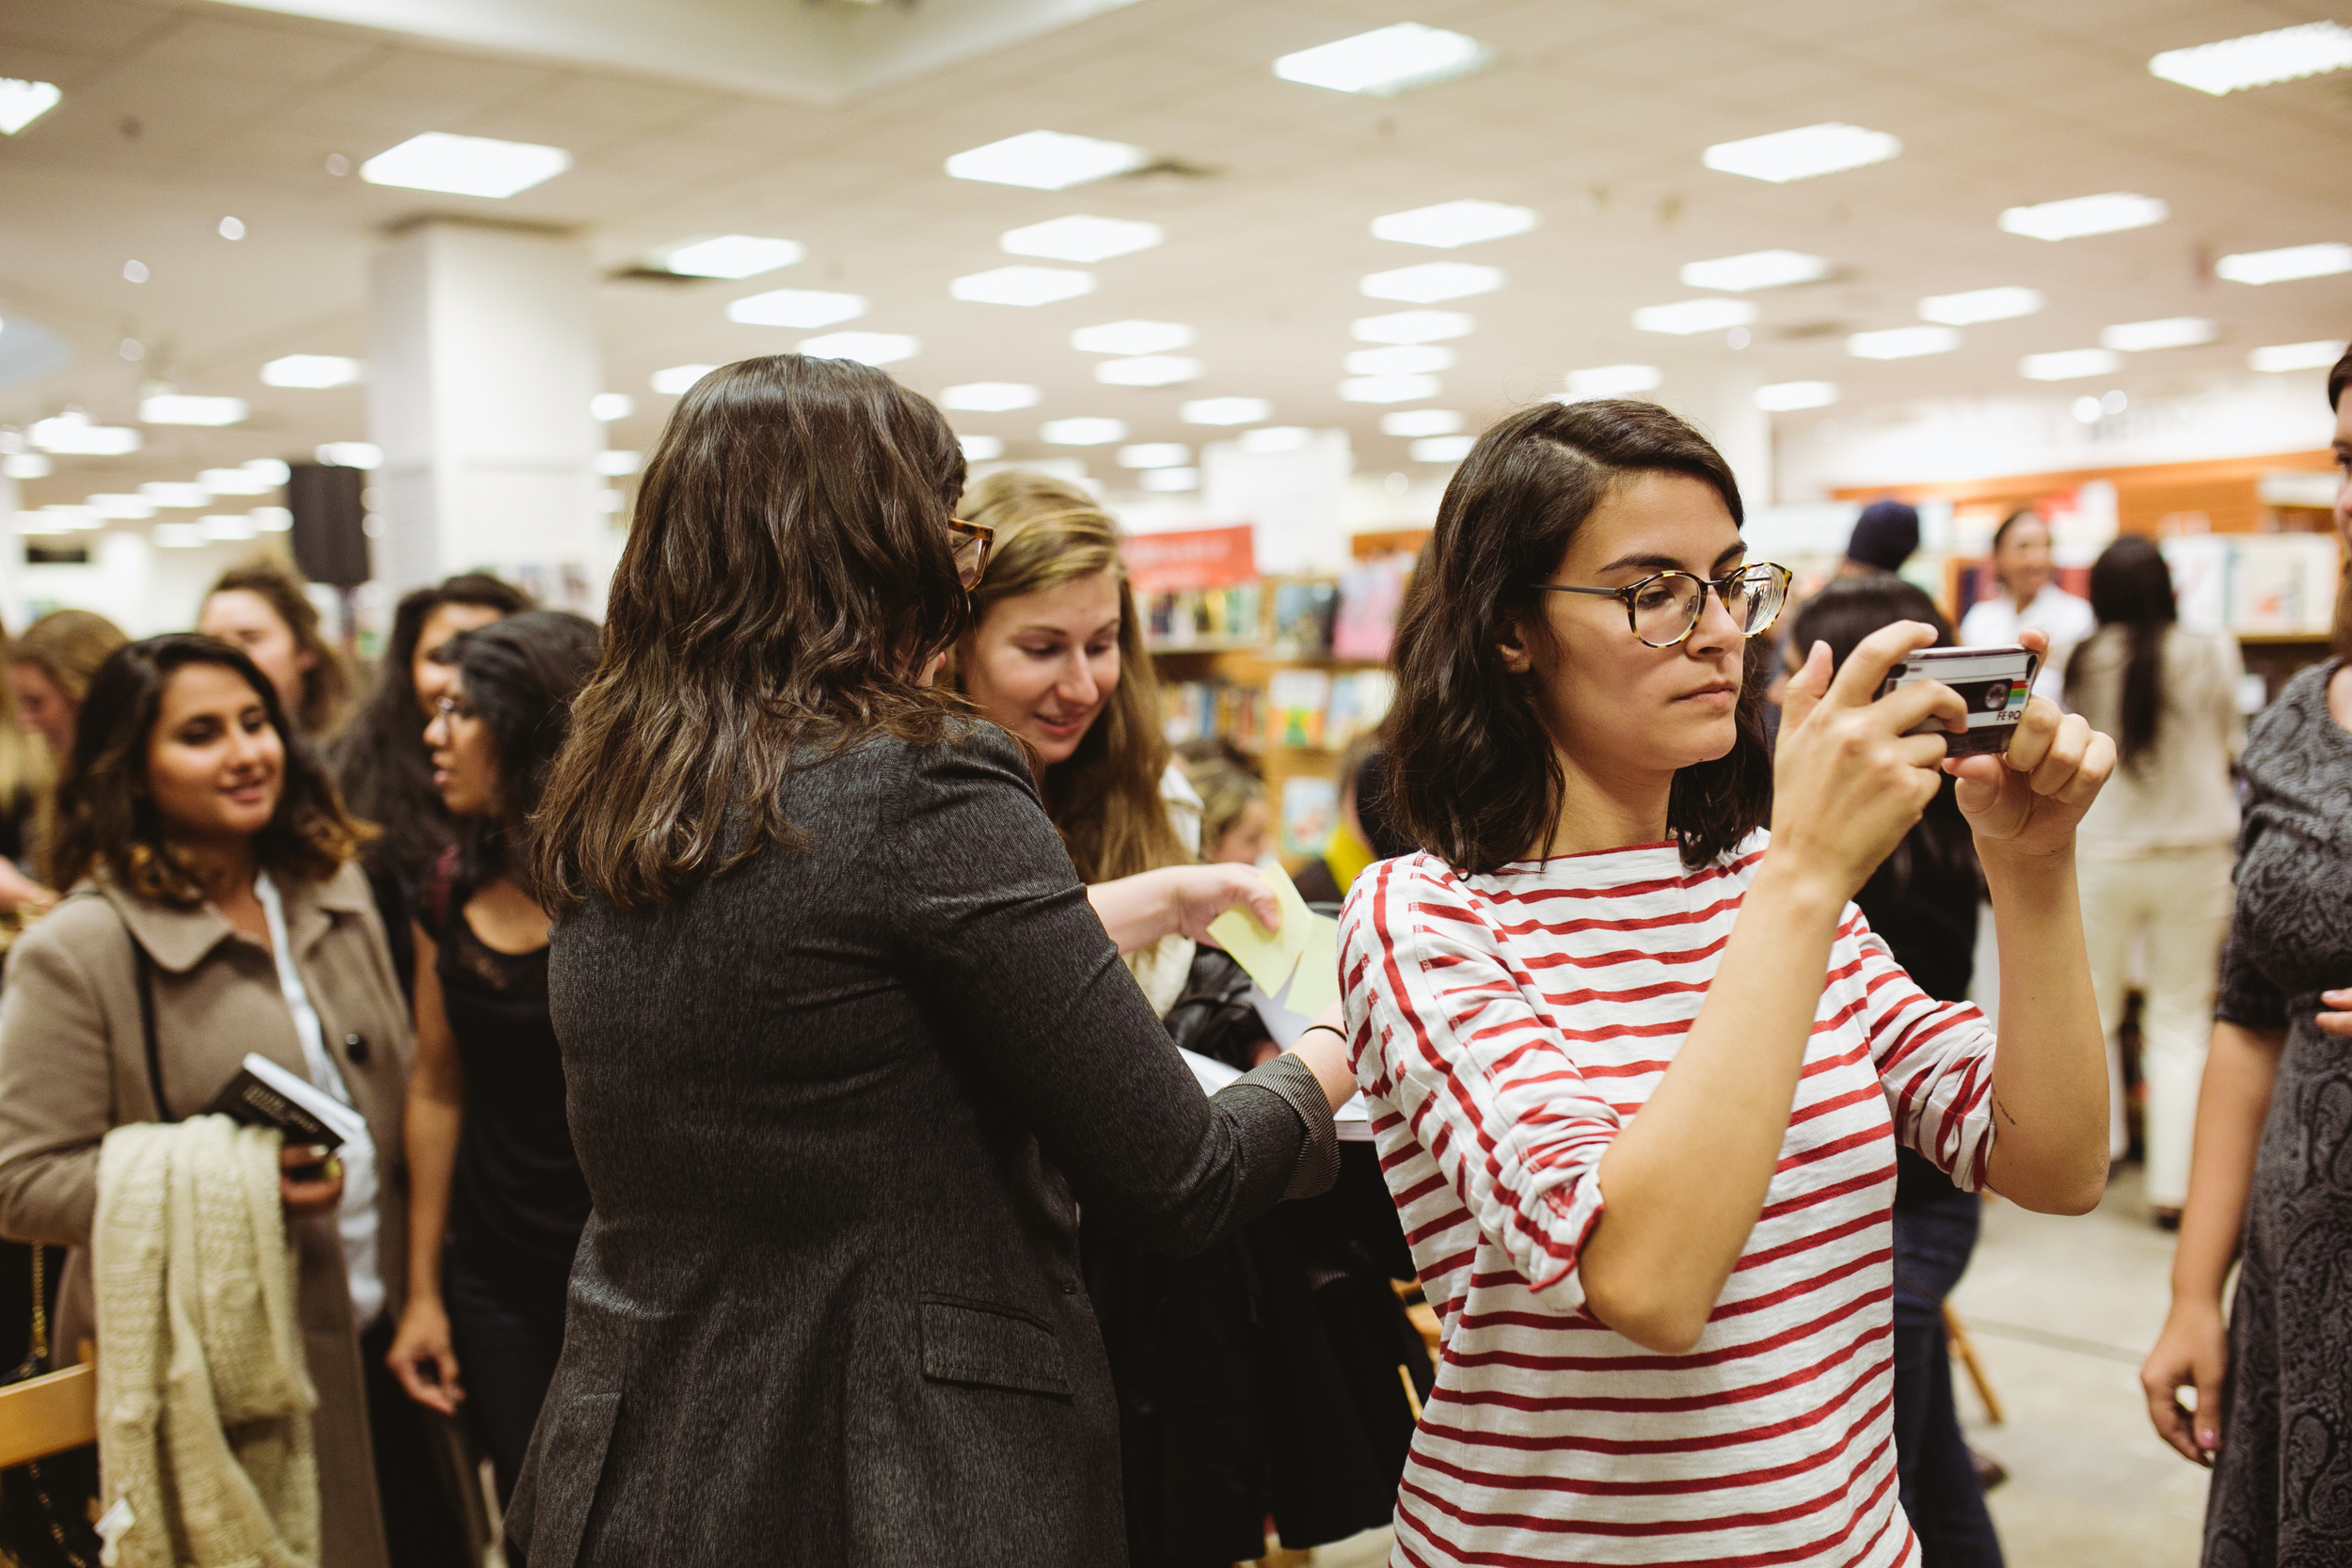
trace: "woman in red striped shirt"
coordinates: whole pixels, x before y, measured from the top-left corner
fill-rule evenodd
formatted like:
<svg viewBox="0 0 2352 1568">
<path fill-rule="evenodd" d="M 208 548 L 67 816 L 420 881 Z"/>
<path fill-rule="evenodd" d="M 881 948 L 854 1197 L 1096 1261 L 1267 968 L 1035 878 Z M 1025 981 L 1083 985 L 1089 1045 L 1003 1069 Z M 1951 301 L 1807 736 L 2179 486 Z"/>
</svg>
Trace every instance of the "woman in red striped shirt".
<svg viewBox="0 0 2352 1568">
<path fill-rule="evenodd" d="M 1754 637 L 1778 614 L 1788 574 L 1746 561 L 1737 483 L 1705 437 L 1654 404 L 1606 401 L 1530 408 L 1489 430 L 1451 483 L 1398 629 L 1390 801 L 1422 851 L 1374 866 L 1349 898 L 1341 940 L 1348 1026 L 1385 1169 L 1443 1332 L 1441 1367 L 1399 1495 L 1393 1563 L 1909 1564 L 1919 1552 L 1898 1505 L 1891 1428 L 1890 1208 L 1899 1142 L 1952 1175 L 2041 1212 L 2083 1212 L 2098 1201 L 2106 1173 L 2106 1062 L 2074 896 L 2074 826 L 2114 766 L 2110 742 L 2034 698 L 2005 755 L 1946 762 L 1943 736 L 1906 731 L 1965 719 L 1956 693 L 1924 682 L 1872 702 L 1885 673 L 1934 633 L 1902 622 L 1864 641 L 1833 677 L 1825 646 L 1792 678 L 1775 756 L 1763 750 Z M 1849 900 L 1937 791 L 1939 767 L 1955 774 L 1994 905 L 2003 990 L 1999 1040 L 1973 1006 L 1933 1002 L 1913 984 Z"/>
</svg>

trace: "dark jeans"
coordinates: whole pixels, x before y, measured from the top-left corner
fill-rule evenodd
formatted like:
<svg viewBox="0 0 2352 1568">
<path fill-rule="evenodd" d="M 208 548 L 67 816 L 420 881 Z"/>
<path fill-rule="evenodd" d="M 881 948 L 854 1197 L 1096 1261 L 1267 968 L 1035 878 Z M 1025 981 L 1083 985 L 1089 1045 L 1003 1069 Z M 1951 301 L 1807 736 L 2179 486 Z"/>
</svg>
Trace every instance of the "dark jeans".
<svg viewBox="0 0 2352 1568">
<path fill-rule="evenodd" d="M 443 1294 L 467 1401 L 463 1406 L 491 1458 L 501 1505 L 509 1498 L 554 1372 L 563 1344 L 567 1281 L 564 1275 L 508 1277 L 515 1271 L 488 1267 L 463 1243 L 453 1242 L 444 1258 Z"/>
<path fill-rule="evenodd" d="M 377 1485 L 392 1568 L 468 1568 L 469 1557 L 464 1524 L 434 1451 L 427 1413 L 411 1401 L 386 1363 L 395 1329 L 389 1313 L 361 1338 L 360 1344 Z"/>
<path fill-rule="evenodd" d="M 1922 1181 L 1916 1170 L 1907 1171 L 1895 1205 L 1894 1422 L 1901 1501 L 1921 1544 L 1924 1568 L 2002 1568 L 2003 1557 L 1958 1419 L 1948 1346 L 1942 1318 L 1943 1300 L 1964 1271 L 1976 1240 L 1981 1207 L 1976 1195 L 1960 1192 L 1938 1175 Z"/>
</svg>

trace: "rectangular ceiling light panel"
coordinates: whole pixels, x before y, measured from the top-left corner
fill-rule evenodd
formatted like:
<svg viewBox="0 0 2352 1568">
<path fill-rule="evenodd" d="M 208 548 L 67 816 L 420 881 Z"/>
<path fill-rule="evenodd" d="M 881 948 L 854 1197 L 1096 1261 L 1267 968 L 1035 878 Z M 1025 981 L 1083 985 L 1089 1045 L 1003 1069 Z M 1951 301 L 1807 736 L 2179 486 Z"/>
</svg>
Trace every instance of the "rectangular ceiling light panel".
<svg viewBox="0 0 2352 1568">
<path fill-rule="evenodd" d="M 1146 470 L 1137 476 L 1139 489 L 1153 493 L 1187 493 L 1200 488 L 1200 474 L 1196 467 L 1187 466 Z"/>
<path fill-rule="evenodd" d="M 139 417 L 143 423 L 205 426 L 223 426 L 241 422 L 248 416 L 246 401 L 235 397 L 161 393 L 142 398 Z"/>
<path fill-rule="evenodd" d="M 1504 275 L 1497 268 L 1464 262 L 1431 262 L 1368 275 L 1360 280 L 1359 288 L 1366 296 L 1419 304 L 1429 304 L 1492 292 L 1503 286 Z"/>
<path fill-rule="evenodd" d="M 2026 355 L 2019 362 L 2019 372 L 2027 379 L 2053 381 L 2111 374 L 2121 368 L 2121 356 L 2105 347 Z"/>
<path fill-rule="evenodd" d="M 1483 68 L 1491 58 L 1477 40 L 1462 34 L 1406 21 L 1279 57 L 1274 63 L 1273 71 L 1281 80 L 1343 92 L 1388 96 L 1465 75 Z"/>
<path fill-rule="evenodd" d="M 321 444 L 314 448 L 314 456 L 320 464 L 372 471 L 382 464 L 381 449 L 374 444 L 361 441 L 335 441 Z"/>
<path fill-rule="evenodd" d="M 1148 469 L 1184 467 L 1192 462 L 1191 449 L 1183 443 L 1164 442 L 1150 442 L 1122 447 L 1115 456 L 1120 467 L 1131 469 Z"/>
<path fill-rule="evenodd" d="M 1901 141 L 1892 135 L 1837 122 L 1826 122 L 1792 130 L 1713 145 L 1705 150 L 1701 159 L 1708 168 L 1772 182 L 1786 182 L 1864 166 L 1892 159 L 1901 152 Z"/>
<path fill-rule="evenodd" d="M 1002 412 L 1035 406 L 1041 399 L 1041 389 L 1035 385 L 1002 382 L 978 382 L 947 387 L 941 393 L 938 402 L 943 408 L 956 411 Z"/>
<path fill-rule="evenodd" d="M 1962 345 L 1962 336 L 1956 329 L 1942 325 L 1921 325 L 1851 334 L 1847 339 L 1847 350 L 1851 356 L 1886 361 L 1954 351 Z"/>
<path fill-rule="evenodd" d="M 2147 227 L 2165 221 L 2169 215 L 2169 205 L 2162 199 L 2126 192 L 2112 192 L 2004 210 L 1998 217 L 1998 227 L 2005 231 L 2051 242 Z"/>
<path fill-rule="evenodd" d="M 85 500 L 87 507 L 102 518 L 119 521 L 141 520 L 152 517 L 158 508 L 144 497 L 129 493 L 92 494 Z"/>
<path fill-rule="evenodd" d="M 991 461 L 1001 457 L 1005 444 L 999 436 L 983 435 L 964 435 L 958 437 L 961 453 L 968 462 Z"/>
<path fill-rule="evenodd" d="M 371 158 L 360 166 L 361 179 L 374 184 L 493 198 L 507 198 L 567 170 L 572 160 L 566 150 L 553 147 L 428 131 Z"/>
<path fill-rule="evenodd" d="M 1429 463 L 1457 463 L 1465 460 L 1475 446 L 1475 437 L 1466 435 L 1450 435 L 1420 438 L 1410 442 L 1408 454 L 1412 461 Z"/>
<path fill-rule="evenodd" d="M 1747 325 L 1755 322 L 1760 313 L 1756 304 L 1742 300 L 1708 298 L 1639 309 L 1632 314 L 1632 325 L 1639 330 L 1675 335 L 1687 335 Z"/>
<path fill-rule="evenodd" d="M 1839 401 L 1839 389 L 1835 383 L 1824 381 L 1797 381 L 1761 386 L 1753 394 L 1754 404 L 1760 410 L 1768 412 L 1788 412 L 1829 406 Z"/>
<path fill-rule="evenodd" d="M 1370 230 L 1377 239 L 1440 248 L 1453 248 L 1528 232 L 1537 226 L 1539 216 L 1533 209 L 1477 199 L 1462 199 L 1374 218 Z"/>
<path fill-rule="evenodd" d="M 1077 329 L 1072 333 L 1071 345 L 1081 352 L 1123 356 L 1136 356 L 1159 354 L 1190 346 L 1196 338 L 1192 327 L 1176 324 L 1128 319 Z"/>
<path fill-rule="evenodd" d="M 181 482 L 147 482 L 139 486 L 139 495 L 155 507 L 165 509 L 199 509 L 211 503 L 213 492 L 203 483 Z"/>
<path fill-rule="evenodd" d="M 1267 426 L 1242 432 L 1236 441 L 1243 451 L 1262 454 L 1303 450 L 1312 441 L 1314 433 L 1309 427 L 1292 425 Z"/>
<path fill-rule="evenodd" d="M 365 373 L 360 360 L 347 356 L 296 354 L 274 359 L 262 366 L 260 376 L 263 384 L 274 387 L 307 388 L 328 388 L 357 384 Z"/>
<path fill-rule="evenodd" d="M 1045 421 L 1040 432 L 1040 438 L 1047 444 L 1079 446 L 1106 445 L 1121 441 L 1126 437 L 1125 422 L 1117 419 L 1078 417 Z"/>
<path fill-rule="evenodd" d="M 1464 337 L 1475 328 L 1474 319 L 1467 313 L 1438 310 L 1409 310 L 1357 319 L 1351 325 L 1351 335 L 1359 341 L 1397 344 L 1418 344 Z"/>
<path fill-rule="evenodd" d="M 61 91 L 56 85 L 43 81 L 0 78 L 0 134 L 15 135 L 61 101 Z"/>
<path fill-rule="evenodd" d="M 2216 275 L 2227 280 L 2257 285 L 2352 272 L 2352 245 L 2325 243 L 2222 256 L 2215 264 Z"/>
<path fill-rule="evenodd" d="M 795 264 L 805 258 L 805 246 L 792 240 L 736 234 L 697 240 L 672 246 L 660 256 L 662 268 L 675 275 L 739 280 Z"/>
<path fill-rule="evenodd" d="M 1000 236 L 1000 245 L 1007 253 L 1092 264 L 1151 248 L 1163 243 L 1166 231 L 1157 224 L 1085 215 L 1073 215 L 1008 231 Z"/>
<path fill-rule="evenodd" d="M 2016 318 L 2039 312 L 2043 308 L 2044 298 L 2039 291 L 2018 286 L 2004 286 L 1921 298 L 1916 311 L 1924 321 L 1953 326 L 1964 326 L 1994 321 Z"/>
<path fill-rule="evenodd" d="M 1239 395 L 1188 401 L 1179 405 L 1178 414 L 1181 420 L 1187 423 L 1216 426 L 1232 426 L 1262 422 L 1271 415 L 1271 404 L 1268 400 Z"/>
<path fill-rule="evenodd" d="M 958 179 L 1055 191 L 1136 169 L 1149 161 L 1149 154 L 1141 147 L 1039 129 L 955 154 L 946 159 L 946 172 Z"/>
<path fill-rule="evenodd" d="M 1657 389 L 1662 383 L 1662 372 L 1659 367 L 1643 364 L 1621 364 L 1568 371 L 1565 378 L 1568 402 L 1613 398 Z"/>
<path fill-rule="evenodd" d="M 72 411 L 33 422 L 27 433 L 33 445 L 44 451 L 61 455 L 121 455 L 139 450 L 142 442 L 141 433 L 133 427 L 109 427 L 95 425 L 85 413 Z"/>
<path fill-rule="evenodd" d="M 2148 61 L 2151 74 L 2217 96 L 2234 91 L 2328 73 L 2352 66 L 2352 29 L 2332 21 L 2323 21 L 2158 54 Z"/>
<path fill-rule="evenodd" d="M 911 335 L 851 330 L 833 333 L 804 340 L 797 345 L 800 353 L 814 357 L 851 361 L 871 366 L 882 366 L 911 358 L 920 352 L 920 341 Z"/>
<path fill-rule="evenodd" d="M 1430 373 L 1450 369 L 1454 363 L 1454 352 L 1442 346 L 1399 346 L 1353 351 L 1344 356 L 1344 368 L 1350 375 L 1406 375 Z"/>
<path fill-rule="evenodd" d="M 279 459 L 253 459 L 234 468 L 210 468 L 199 471 L 199 483 L 215 495 L 253 495 L 265 494 L 283 486 L 291 476 L 288 465 Z"/>
<path fill-rule="evenodd" d="M 1091 274 L 1069 269 L 1015 265 L 998 268 L 952 279 L 949 293 L 957 300 L 1023 307 L 1040 307 L 1092 293 L 1096 283 Z"/>
<path fill-rule="evenodd" d="M 2300 370 L 2331 368 L 2347 351 L 2344 341 L 2314 341 L 2304 342 L 2256 347 L 2249 354 L 2248 362 L 2250 369 L 2263 372 L 2280 372 Z"/>
<path fill-rule="evenodd" d="M 1465 420 L 1458 411 L 1439 409 L 1397 410 L 1381 416 L 1378 427 L 1384 435 L 1400 437 L 1427 437 L 1455 435 L 1462 431 Z"/>
<path fill-rule="evenodd" d="M 1386 374 L 1350 377 L 1340 384 L 1339 394 L 1342 400 L 1355 403 L 1386 404 L 1420 401 L 1438 396 L 1442 387 L 1437 377 L 1424 374 Z"/>
<path fill-rule="evenodd" d="M 1688 263 L 1679 269 L 1679 280 L 1687 287 L 1740 292 L 1820 280 L 1830 275 L 1831 263 L 1823 258 L 1781 248 Z"/>
<path fill-rule="evenodd" d="M 737 299 L 726 307 L 727 319 L 739 324 L 818 330 L 865 315 L 868 305 L 862 295 L 817 291 L 781 289 Z"/>
<path fill-rule="evenodd" d="M 1108 385 L 1150 388 L 1175 385 L 1198 379 L 1203 372 L 1201 362 L 1196 358 L 1174 356 L 1143 356 L 1108 359 L 1096 363 L 1094 374 L 1097 381 Z"/>
<path fill-rule="evenodd" d="M 2184 317 L 2154 320 L 2111 325 L 2102 330 L 2099 343 L 2107 349 L 2129 353 L 2199 345 L 2212 342 L 2219 336 L 2217 324 L 2207 319 Z"/>
</svg>

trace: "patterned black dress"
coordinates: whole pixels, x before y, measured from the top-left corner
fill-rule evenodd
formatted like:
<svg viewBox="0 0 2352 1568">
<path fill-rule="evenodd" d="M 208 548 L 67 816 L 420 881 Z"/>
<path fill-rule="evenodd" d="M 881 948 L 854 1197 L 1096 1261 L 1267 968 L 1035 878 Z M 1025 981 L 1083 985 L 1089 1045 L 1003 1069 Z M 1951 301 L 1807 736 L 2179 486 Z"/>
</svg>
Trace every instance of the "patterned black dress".
<svg viewBox="0 0 2352 1568">
<path fill-rule="evenodd" d="M 2243 763 L 2252 788 L 2241 835 L 2235 903 L 2216 1015 L 2248 1028 L 2288 1031 L 2257 1158 L 2245 1228 L 2243 1265 L 2233 1308 L 2221 1450 L 2210 1493 L 2203 1558 L 2204 1568 L 2336 1568 L 2352 1562 L 2352 1042 L 2322 1034 L 2313 1022 L 2320 990 L 2352 985 L 2352 736 L 2328 713 L 2326 688 L 2341 660 L 2303 672 L 2255 722 Z"/>
</svg>

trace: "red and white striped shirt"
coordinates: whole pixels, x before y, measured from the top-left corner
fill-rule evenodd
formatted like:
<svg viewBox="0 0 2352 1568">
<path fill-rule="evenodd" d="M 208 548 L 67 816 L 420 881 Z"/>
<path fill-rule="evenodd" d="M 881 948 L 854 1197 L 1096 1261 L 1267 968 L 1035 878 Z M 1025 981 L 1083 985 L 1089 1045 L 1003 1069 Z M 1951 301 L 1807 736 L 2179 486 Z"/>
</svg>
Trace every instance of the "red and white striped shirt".
<svg viewBox="0 0 2352 1568">
<path fill-rule="evenodd" d="M 1899 1505 L 1891 1416 L 1891 1207 L 1898 1137 L 1972 1187 L 1981 1186 L 1993 1139 L 1988 1093 L 1994 1035 L 1976 1007 L 1925 997 L 1850 904 L 1838 927 L 1780 1159 L 1760 1217 L 1696 1347 L 1684 1355 L 1652 1354 L 1584 1311 L 1578 1256 L 1604 1207 L 1596 1169 L 1610 1142 L 1645 1103 L 1697 1014 L 1767 841 L 1759 832 L 1724 863 L 1692 873 L 1672 843 L 1517 863 L 1491 875 L 1461 875 L 1427 853 L 1379 863 L 1357 881 L 1343 916 L 1341 960 L 1348 1030 L 1384 1170 L 1442 1333 L 1440 1368 L 1398 1493 L 1392 1568 L 1567 1563 L 1877 1565 L 1916 1563 L 1919 1552 Z"/>
</svg>

